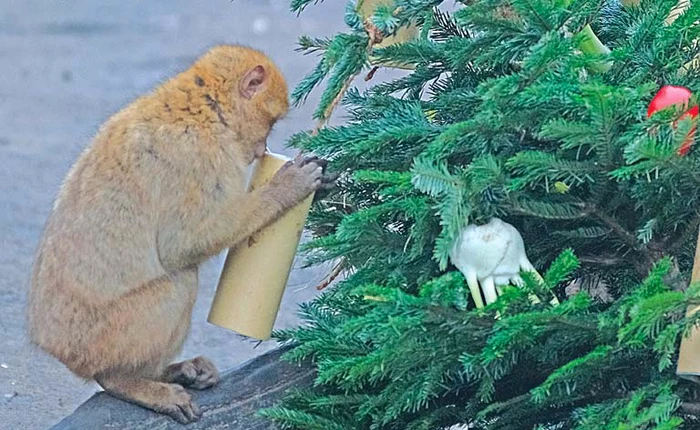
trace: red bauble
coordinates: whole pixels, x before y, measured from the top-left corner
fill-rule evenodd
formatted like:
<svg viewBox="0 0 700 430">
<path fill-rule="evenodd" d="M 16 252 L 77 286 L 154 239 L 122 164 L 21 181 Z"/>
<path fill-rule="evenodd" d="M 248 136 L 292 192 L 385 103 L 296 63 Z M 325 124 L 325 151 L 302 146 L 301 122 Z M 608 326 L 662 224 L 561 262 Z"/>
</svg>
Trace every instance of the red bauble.
<svg viewBox="0 0 700 430">
<path fill-rule="evenodd" d="M 661 88 L 651 101 L 648 108 L 647 116 L 650 117 L 655 113 L 668 107 L 676 105 L 680 105 L 687 108 L 692 94 L 690 90 L 684 87 L 668 85 Z M 694 141 L 695 131 L 695 127 L 693 127 L 681 146 L 678 150 L 678 154 L 682 156 L 687 154 Z M 684 113 L 679 119 L 683 119 L 687 117 L 696 118 L 700 111 L 699 107 L 695 105 Z"/>
</svg>

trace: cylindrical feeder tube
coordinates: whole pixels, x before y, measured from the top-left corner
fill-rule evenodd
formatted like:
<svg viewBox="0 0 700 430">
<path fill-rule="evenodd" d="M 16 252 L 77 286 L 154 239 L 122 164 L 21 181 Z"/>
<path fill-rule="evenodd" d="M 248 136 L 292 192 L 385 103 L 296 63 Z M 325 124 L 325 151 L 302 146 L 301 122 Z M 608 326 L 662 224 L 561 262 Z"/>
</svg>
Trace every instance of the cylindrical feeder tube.
<svg viewBox="0 0 700 430">
<path fill-rule="evenodd" d="M 270 338 L 306 220 L 313 198 L 313 194 L 287 212 L 279 219 L 233 248 L 229 249 L 208 318 L 209 323 L 226 328 L 255 339 L 266 340 Z M 277 154 L 267 153 L 260 161 L 251 178 L 249 189 L 266 184 L 289 158 Z"/>
<path fill-rule="evenodd" d="M 694 327 L 691 331 L 688 337 L 683 337 L 681 341 L 676 374 L 681 377 L 700 384 L 700 328 Z M 691 279 L 691 284 L 700 281 L 700 233 L 699 231 Z M 700 306 L 694 305 L 687 308 L 686 315 L 690 316 L 700 310 Z"/>
</svg>

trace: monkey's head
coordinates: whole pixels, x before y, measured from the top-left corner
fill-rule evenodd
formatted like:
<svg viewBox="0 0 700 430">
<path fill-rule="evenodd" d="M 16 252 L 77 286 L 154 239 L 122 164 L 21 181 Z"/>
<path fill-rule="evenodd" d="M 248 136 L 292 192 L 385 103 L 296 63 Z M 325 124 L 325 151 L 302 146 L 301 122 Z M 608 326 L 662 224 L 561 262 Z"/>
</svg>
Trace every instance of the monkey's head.
<svg viewBox="0 0 700 430">
<path fill-rule="evenodd" d="M 222 120 L 240 136 L 237 143 L 241 145 L 241 149 L 250 163 L 255 158 L 262 157 L 265 151 L 267 138 L 274 124 L 287 113 L 289 106 L 287 84 L 279 68 L 263 53 L 254 49 L 237 45 L 221 45 L 212 49 L 196 62 L 193 68 L 195 84 L 212 92 L 212 104 L 221 103 L 231 120 Z"/>
</svg>

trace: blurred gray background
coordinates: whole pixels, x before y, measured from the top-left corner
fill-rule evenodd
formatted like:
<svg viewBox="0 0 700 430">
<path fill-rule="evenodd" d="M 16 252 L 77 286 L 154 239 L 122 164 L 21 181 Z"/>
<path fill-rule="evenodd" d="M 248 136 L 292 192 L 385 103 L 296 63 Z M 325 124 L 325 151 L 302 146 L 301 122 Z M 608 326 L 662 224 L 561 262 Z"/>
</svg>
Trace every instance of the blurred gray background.
<svg viewBox="0 0 700 430">
<path fill-rule="evenodd" d="M 294 51 L 298 35 L 327 36 L 342 28 L 344 1 L 329 0 L 297 17 L 289 11 L 289 0 L 214 0 L 198 1 L 172 0 L 0 0 L 0 429 L 44 429 L 60 420 L 99 388 L 76 378 L 58 362 L 30 346 L 25 338 L 23 310 L 32 257 L 54 197 L 67 170 L 102 122 L 143 92 L 176 73 L 187 68 L 195 58 L 216 43 L 242 43 L 266 51 L 278 64 L 293 87 L 315 64 L 316 59 Z M 220 255 L 201 269 L 200 293 L 196 306 L 191 334 L 184 348 L 183 358 L 203 354 L 213 359 L 220 369 L 231 368 L 275 346 L 273 341 L 257 344 L 205 321 L 223 261 Z M 330 271 L 329 267 L 293 271 L 276 325 L 278 329 L 296 324 L 297 303 L 311 298 L 317 293 L 314 287 Z M 284 140 L 294 132 L 313 127 L 311 113 L 317 100 L 318 92 L 303 107 L 296 109 L 275 129 L 270 141 L 272 149 L 281 151 Z"/>
</svg>

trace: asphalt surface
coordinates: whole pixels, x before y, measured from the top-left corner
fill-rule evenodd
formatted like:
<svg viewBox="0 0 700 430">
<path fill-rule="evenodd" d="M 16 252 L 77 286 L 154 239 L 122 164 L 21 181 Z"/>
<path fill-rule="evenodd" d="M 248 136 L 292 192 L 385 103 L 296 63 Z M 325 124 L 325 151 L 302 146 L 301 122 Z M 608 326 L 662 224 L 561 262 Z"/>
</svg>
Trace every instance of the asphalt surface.
<svg viewBox="0 0 700 430">
<path fill-rule="evenodd" d="M 59 186 L 73 161 L 87 144 L 101 123 L 135 97 L 172 75 L 187 68 L 197 56 L 216 43 L 242 43 L 265 51 L 278 63 L 292 87 L 316 62 L 294 51 L 298 35 L 329 36 L 342 26 L 344 1 L 329 1 L 297 17 L 288 11 L 289 0 L 210 0 L 197 2 L 181 0 L 140 1 L 134 0 L 0 0 L 0 430 L 44 429 L 62 419 L 99 388 L 74 377 L 60 363 L 29 345 L 26 338 L 23 311 L 32 258 L 43 226 Z M 222 369 L 230 368 L 275 346 L 273 342 L 257 344 L 205 321 L 223 261 L 222 255 L 204 265 L 200 273 L 200 294 L 196 305 L 191 333 L 181 356 L 207 355 Z M 314 287 L 328 271 L 328 267 L 293 271 L 276 327 L 286 327 L 296 324 L 297 303 L 312 298 L 316 293 Z M 270 141 L 272 149 L 282 150 L 283 140 L 295 131 L 312 128 L 311 113 L 317 99 L 316 93 L 304 107 L 294 110 L 274 131 Z"/>
</svg>

